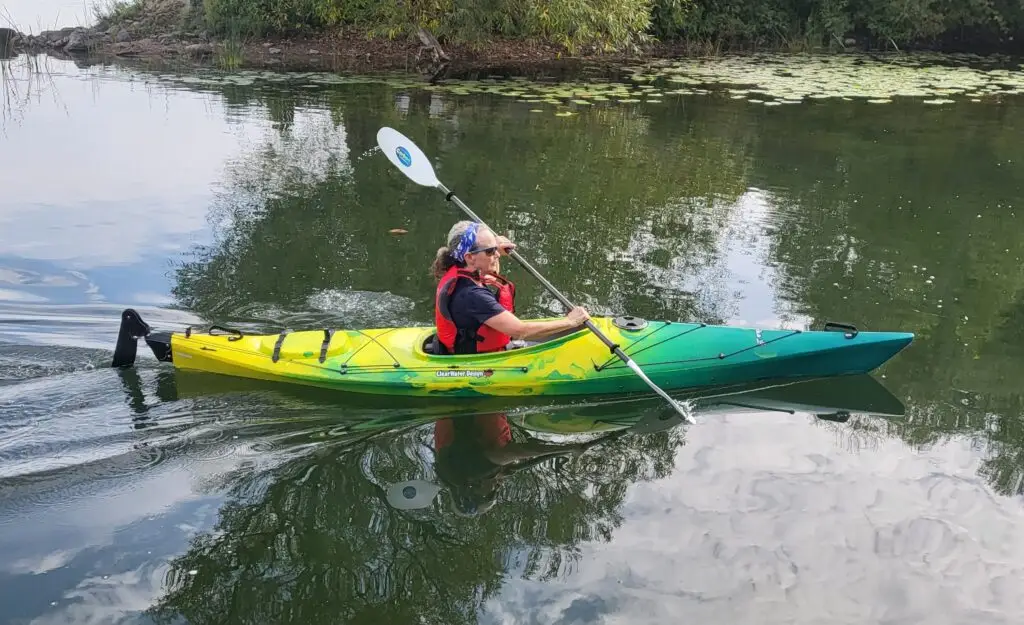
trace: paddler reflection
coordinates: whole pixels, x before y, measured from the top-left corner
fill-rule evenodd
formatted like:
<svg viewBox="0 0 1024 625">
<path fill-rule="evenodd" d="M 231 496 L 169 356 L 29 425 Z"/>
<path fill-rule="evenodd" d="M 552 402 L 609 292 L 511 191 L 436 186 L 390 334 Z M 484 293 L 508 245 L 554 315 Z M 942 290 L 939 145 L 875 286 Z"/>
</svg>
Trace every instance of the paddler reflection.
<svg viewBox="0 0 1024 625">
<path fill-rule="evenodd" d="M 465 516 L 475 516 L 485 513 L 495 505 L 503 480 L 517 472 L 558 458 L 571 459 L 597 444 L 619 436 L 618 432 L 588 441 L 561 444 L 544 442 L 519 431 L 514 438 L 512 427 L 506 414 L 502 412 L 440 419 L 434 423 L 433 441 L 435 482 L 413 480 L 392 485 L 387 492 L 388 502 L 395 508 L 405 510 L 421 509 L 430 506 L 438 496 L 447 497 L 452 512 Z"/>
</svg>

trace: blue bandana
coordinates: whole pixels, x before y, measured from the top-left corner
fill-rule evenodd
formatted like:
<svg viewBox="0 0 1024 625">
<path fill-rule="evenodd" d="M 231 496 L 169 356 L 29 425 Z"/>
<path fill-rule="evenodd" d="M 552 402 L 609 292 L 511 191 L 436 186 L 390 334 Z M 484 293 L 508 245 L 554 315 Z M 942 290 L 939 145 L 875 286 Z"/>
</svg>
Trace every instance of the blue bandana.
<svg viewBox="0 0 1024 625">
<path fill-rule="evenodd" d="M 459 262 L 465 262 L 465 256 L 473 247 L 476 241 L 477 233 L 479 224 L 475 221 L 463 232 L 459 241 L 455 248 L 451 250 L 451 254 L 454 259 Z"/>
</svg>

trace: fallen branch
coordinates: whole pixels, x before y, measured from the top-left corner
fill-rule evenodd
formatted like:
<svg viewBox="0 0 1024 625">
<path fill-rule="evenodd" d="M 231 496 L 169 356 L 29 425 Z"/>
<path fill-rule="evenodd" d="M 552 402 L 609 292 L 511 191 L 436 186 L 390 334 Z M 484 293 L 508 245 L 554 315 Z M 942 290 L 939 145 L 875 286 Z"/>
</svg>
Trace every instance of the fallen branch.
<svg viewBox="0 0 1024 625">
<path fill-rule="evenodd" d="M 417 35 L 422 45 L 420 52 L 426 49 L 431 51 L 435 64 L 442 60 L 450 62 L 450 57 L 446 54 L 435 37 L 423 27 L 418 27 L 417 31 Z M 418 52 L 417 57 L 420 57 Z"/>
</svg>

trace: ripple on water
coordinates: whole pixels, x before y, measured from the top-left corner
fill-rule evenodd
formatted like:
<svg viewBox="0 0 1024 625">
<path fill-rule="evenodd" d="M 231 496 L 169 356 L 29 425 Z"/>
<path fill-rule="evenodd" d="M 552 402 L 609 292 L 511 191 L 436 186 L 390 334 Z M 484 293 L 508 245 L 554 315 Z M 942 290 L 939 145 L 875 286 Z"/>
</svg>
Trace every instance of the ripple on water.
<svg viewBox="0 0 1024 625">
<path fill-rule="evenodd" d="M 978 484 L 956 476 L 936 474 L 921 479 L 921 486 L 927 489 L 927 497 L 929 502 L 947 513 L 957 516 L 972 516 L 986 511 L 993 501 L 992 495 Z"/>
<path fill-rule="evenodd" d="M 18 423 L 8 423 L 0 419 L 0 466 L 3 466 L 5 456 L 8 450 L 13 449 L 20 446 L 32 437 L 35 428 L 32 424 Z"/>
<path fill-rule="evenodd" d="M 780 512 L 792 509 L 794 504 L 791 500 L 794 496 L 794 491 L 785 484 L 773 476 L 768 476 L 754 481 L 750 484 L 747 502 L 749 502 L 746 512 Z"/>
<path fill-rule="evenodd" d="M 181 450 L 190 462 L 207 462 L 224 459 L 238 454 L 240 447 L 237 435 L 233 435 L 224 427 L 206 427 L 189 433 L 187 441 Z"/>
<path fill-rule="evenodd" d="M 346 320 L 345 326 L 356 327 L 382 327 L 405 323 L 416 305 L 411 299 L 387 292 L 349 291 L 327 289 L 315 293 L 308 298 L 308 306 Z"/>
<path fill-rule="evenodd" d="M 55 347 L 42 350 L 36 347 L 0 344 L 0 385 L 10 384 L 33 379 L 83 371 L 90 371 L 109 363 L 109 353 L 93 350 Z"/>
<path fill-rule="evenodd" d="M 968 541 L 962 528 L 955 527 L 948 521 L 936 518 L 918 517 L 879 527 L 876 531 L 875 552 L 883 557 L 899 559 L 905 561 L 928 561 L 933 564 L 938 564 L 954 556 L 963 545 L 961 543 Z"/>
<path fill-rule="evenodd" d="M 62 462 L 60 466 L 53 466 L 55 459 L 31 457 L 8 468 L 15 475 L 0 478 L 0 492 L 6 491 L 8 504 L 0 514 L 0 518 L 9 514 L 15 518 L 24 511 L 44 506 L 56 511 L 76 508 L 82 500 L 108 489 L 113 482 L 119 491 L 136 489 L 140 477 L 165 461 L 167 457 L 164 449 L 156 445 L 138 445 L 126 450 L 121 445 L 83 450 L 75 449 L 55 460 Z"/>
</svg>

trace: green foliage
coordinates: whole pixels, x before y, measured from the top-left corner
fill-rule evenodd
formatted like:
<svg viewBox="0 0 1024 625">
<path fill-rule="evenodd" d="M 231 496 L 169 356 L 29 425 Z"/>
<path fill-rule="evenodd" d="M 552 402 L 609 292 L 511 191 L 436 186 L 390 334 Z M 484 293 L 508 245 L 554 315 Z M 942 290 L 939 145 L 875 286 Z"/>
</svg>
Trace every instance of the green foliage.
<svg viewBox="0 0 1024 625">
<path fill-rule="evenodd" d="M 813 7 L 809 14 L 806 26 L 809 39 L 819 41 L 826 40 L 831 48 L 833 42 L 838 42 L 841 46 L 845 34 L 851 30 L 852 22 L 848 10 L 848 0 L 822 0 Z"/>
<path fill-rule="evenodd" d="M 678 9 L 673 15 L 675 23 L 660 23 L 655 27 L 664 38 L 672 35 L 701 40 L 718 40 L 728 44 L 770 45 L 789 44 L 799 41 L 807 42 L 811 47 L 841 38 L 851 26 L 847 8 L 848 0 L 763 0 L 759 2 L 740 0 L 724 0 L 712 2 L 707 0 L 694 0 L 681 20 Z M 665 0 L 661 4 L 676 4 Z"/>
<path fill-rule="evenodd" d="M 525 19 L 526 31 L 531 35 L 561 44 L 572 50 L 579 44 L 594 44 L 607 51 L 633 42 L 639 34 L 646 30 L 650 22 L 650 8 L 648 0 L 533 0 L 521 3 Z"/>
<path fill-rule="evenodd" d="M 687 21 L 694 9 L 696 4 L 695 0 L 654 0 L 651 9 L 651 30 L 654 35 L 659 37 L 672 36 L 682 30 L 686 26 Z"/>
<path fill-rule="evenodd" d="M 137 19 L 142 16 L 142 0 L 107 0 L 106 2 L 93 5 L 93 11 L 98 23 L 115 24 Z"/>
<path fill-rule="evenodd" d="M 915 39 L 930 38 L 940 34 L 945 28 L 945 17 L 936 0 L 900 0 L 896 2 L 889 0 L 861 0 L 856 9 L 858 22 L 866 27 L 875 37 L 888 38 L 897 41 L 910 41 Z"/>
<path fill-rule="evenodd" d="M 346 24 L 365 28 L 371 36 L 397 37 L 410 35 L 419 27 L 425 27 L 443 40 L 454 42 L 478 42 L 494 36 L 541 40 L 558 43 L 572 50 L 590 45 L 606 50 L 627 46 L 642 39 L 651 20 L 650 0 L 386 0 L 382 1 L 360 0 L 205 0 L 205 12 L 209 28 L 216 32 L 223 33 L 240 30 L 255 34 L 284 33 Z"/>
<path fill-rule="evenodd" d="M 849 36 L 881 47 L 899 47 L 956 40 L 998 43 L 1011 36 L 1024 37 L 1024 1 L 1020 0 L 201 0 L 192 0 L 194 7 L 201 5 L 206 28 L 219 35 L 237 38 L 322 31 L 336 26 L 353 26 L 373 37 L 399 38 L 412 36 L 420 26 L 429 30 L 444 43 L 483 43 L 495 37 L 559 44 L 572 52 L 588 49 L 603 51 L 626 50 L 653 37 L 703 43 L 713 51 L 725 46 L 806 49 L 845 47 Z M 111 24 L 145 17 L 144 0 L 110 0 L 95 9 L 99 20 Z"/>
<path fill-rule="evenodd" d="M 216 32 L 223 34 L 235 34 L 242 33 L 255 35 L 290 32 L 307 28 L 319 28 L 325 25 L 316 6 L 324 3 L 320 0 L 205 0 L 204 5 L 206 19 L 209 27 Z"/>
<path fill-rule="evenodd" d="M 1019 32 L 1024 21 L 1024 5 L 1016 0 L 757 0 L 657 0 L 652 13 L 653 31 L 660 36 L 697 40 L 709 39 L 735 45 L 776 46 L 802 42 L 806 48 L 841 45 L 846 37 L 854 35 L 886 44 L 904 44 L 927 43 L 939 38 L 966 35 L 996 37 Z"/>
</svg>

